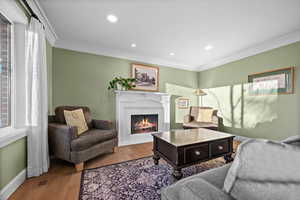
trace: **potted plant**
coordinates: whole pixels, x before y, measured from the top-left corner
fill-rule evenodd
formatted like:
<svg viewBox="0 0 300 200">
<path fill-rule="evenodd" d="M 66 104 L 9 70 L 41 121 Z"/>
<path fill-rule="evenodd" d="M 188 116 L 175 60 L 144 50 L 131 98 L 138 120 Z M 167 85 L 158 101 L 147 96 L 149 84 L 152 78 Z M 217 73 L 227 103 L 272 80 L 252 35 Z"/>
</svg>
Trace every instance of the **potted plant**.
<svg viewBox="0 0 300 200">
<path fill-rule="evenodd" d="M 108 90 L 112 89 L 119 90 L 128 90 L 136 86 L 134 84 L 137 80 L 134 78 L 129 78 L 115 77 L 114 79 L 109 82 Z"/>
</svg>

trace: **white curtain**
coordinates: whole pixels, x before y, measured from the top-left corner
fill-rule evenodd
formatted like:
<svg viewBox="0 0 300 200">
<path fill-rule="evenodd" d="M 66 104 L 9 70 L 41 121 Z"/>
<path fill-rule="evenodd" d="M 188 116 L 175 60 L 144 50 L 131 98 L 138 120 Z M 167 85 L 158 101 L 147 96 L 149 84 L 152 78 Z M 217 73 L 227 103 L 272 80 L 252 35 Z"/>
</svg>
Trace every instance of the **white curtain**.
<svg viewBox="0 0 300 200">
<path fill-rule="evenodd" d="M 31 18 L 27 33 L 26 48 L 26 123 L 29 128 L 27 140 L 28 162 L 28 171 L 27 173 L 28 177 L 38 176 L 48 171 L 49 165 L 48 139 L 47 132 L 48 121 L 47 112 L 47 74 L 46 51 L 46 45 L 45 32 L 41 23 L 34 18 Z"/>
</svg>

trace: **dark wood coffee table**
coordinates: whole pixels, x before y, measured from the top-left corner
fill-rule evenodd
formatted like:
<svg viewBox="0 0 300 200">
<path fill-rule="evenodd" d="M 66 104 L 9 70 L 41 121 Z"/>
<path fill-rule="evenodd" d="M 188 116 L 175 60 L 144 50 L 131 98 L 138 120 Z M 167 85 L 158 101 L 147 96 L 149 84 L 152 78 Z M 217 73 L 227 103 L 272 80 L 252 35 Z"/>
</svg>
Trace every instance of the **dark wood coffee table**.
<svg viewBox="0 0 300 200">
<path fill-rule="evenodd" d="M 164 132 L 156 133 L 152 134 L 154 139 L 153 144 L 153 151 L 154 153 L 153 158 L 156 165 L 159 163 L 159 159 L 162 158 L 170 164 L 173 168 L 173 175 L 178 179 L 182 178 L 182 174 L 181 169 L 198 163 L 219 157 L 223 156 L 226 162 L 227 163 L 233 161 L 233 159 L 231 156 L 233 152 L 233 140 L 234 136 L 223 132 L 201 128 L 199 129 L 177 130 L 173 130 L 168 132 Z"/>
</svg>

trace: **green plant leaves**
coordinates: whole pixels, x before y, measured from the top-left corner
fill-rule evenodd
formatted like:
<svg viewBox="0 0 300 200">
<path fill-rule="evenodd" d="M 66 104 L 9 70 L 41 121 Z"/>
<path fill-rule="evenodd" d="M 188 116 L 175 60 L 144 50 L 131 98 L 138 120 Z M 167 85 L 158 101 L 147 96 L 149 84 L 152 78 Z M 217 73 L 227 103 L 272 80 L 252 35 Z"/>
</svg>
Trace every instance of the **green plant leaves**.
<svg viewBox="0 0 300 200">
<path fill-rule="evenodd" d="M 135 87 L 136 87 L 134 83 L 138 80 L 134 78 L 129 78 L 115 77 L 114 79 L 109 82 L 108 90 L 115 89 L 117 89 L 117 84 L 119 84 L 127 90 L 132 88 Z"/>
</svg>

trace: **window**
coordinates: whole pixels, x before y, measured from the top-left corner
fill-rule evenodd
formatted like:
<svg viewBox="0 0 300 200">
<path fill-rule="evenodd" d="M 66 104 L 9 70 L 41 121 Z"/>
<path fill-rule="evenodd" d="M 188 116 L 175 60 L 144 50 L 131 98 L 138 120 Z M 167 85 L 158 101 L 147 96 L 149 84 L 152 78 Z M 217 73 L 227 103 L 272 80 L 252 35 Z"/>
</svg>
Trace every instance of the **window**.
<svg viewBox="0 0 300 200">
<path fill-rule="evenodd" d="M 11 25 L 9 21 L 2 15 L 0 13 L 0 128 L 9 126 L 10 124 L 11 119 L 10 118 L 11 108 L 10 104 L 11 104 L 10 100 L 11 88 L 10 90 L 11 78 Z"/>
</svg>

